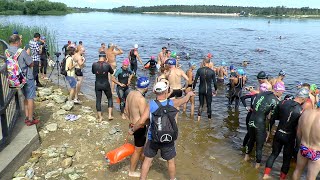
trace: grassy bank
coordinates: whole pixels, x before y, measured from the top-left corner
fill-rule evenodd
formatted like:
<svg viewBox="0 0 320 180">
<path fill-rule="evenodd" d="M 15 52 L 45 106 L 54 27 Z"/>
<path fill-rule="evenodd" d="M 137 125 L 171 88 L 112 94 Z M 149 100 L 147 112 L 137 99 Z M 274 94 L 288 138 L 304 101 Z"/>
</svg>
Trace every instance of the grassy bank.
<svg viewBox="0 0 320 180">
<path fill-rule="evenodd" d="M 8 38 L 13 34 L 13 31 L 17 30 L 19 34 L 23 36 L 22 39 L 22 47 L 26 47 L 24 46 L 29 43 L 29 42 L 33 37 L 34 33 L 39 32 L 41 35 L 46 37 L 48 46 L 49 46 L 49 51 L 52 55 L 57 49 L 55 34 L 55 33 L 51 31 L 45 27 L 35 27 L 23 26 L 19 24 L 12 24 L 4 25 L 0 24 L 0 39 L 4 40 L 7 42 L 8 42 Z M 1 52 L 0 52 L 1 54 L 3 53 Z"/>
</svg>

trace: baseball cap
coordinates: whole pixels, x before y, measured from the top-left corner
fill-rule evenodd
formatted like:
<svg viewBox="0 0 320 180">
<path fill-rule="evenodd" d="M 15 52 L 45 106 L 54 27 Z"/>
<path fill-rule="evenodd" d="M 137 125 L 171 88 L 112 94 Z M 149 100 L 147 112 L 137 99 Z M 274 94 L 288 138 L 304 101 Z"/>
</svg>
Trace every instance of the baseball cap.
<svg viewBox="0 0 320 180">
<path fill-rule="evenodd" d="M 166 91 L 168 89 L 168 85 L 164 82 L 160 82 L 162 81 L 158 82 L 155 84 L 154 89 L 153 87 L 154 92 L 160 93 Z"/>
</svg>

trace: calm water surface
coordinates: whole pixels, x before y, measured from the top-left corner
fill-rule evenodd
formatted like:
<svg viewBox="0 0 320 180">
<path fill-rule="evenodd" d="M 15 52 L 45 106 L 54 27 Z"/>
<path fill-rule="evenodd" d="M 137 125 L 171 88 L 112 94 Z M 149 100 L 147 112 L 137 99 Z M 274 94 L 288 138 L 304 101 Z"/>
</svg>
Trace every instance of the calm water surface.
<svg viewBox="0 0 320 180">
<path fill-rule="evenodd" d="M 129 51 L 135 43 L 139 44 L 139 52 L 145 63 L 151 55 L 157 56 L 163 45 L 183 56 L 188 52 L 192 60 L 199 62 L 203 56 L 209 52 L 214 55 L 214 62 L 219 65 L 223 60 L 229 65 L 233 64 L 239 68 L 243 60 L 247 60 L 251 63 L 245 69 L 249 78 L 248 85 L 256 85 L 255 76 L 261 69 L 274 76 L 283 68 L 287 73 L 285 81 L 289 93 L 294 93 L 296 81 L 319 84 L 320 63 L 319 59 L 320 21 L 309 19 L 271 19 L 271 24 L 267 23 L 269 19 L 261 18 L 250 18 L 194 17 L 128 14 L 96 13 L 87 14 L 72 14 L 64 16 L 0 16 L 0 22 L 4 23 L 11 22 L 29 25 L 31 21 L 37 26 L 45 26 L 56 33 L 59 50 L 68 40 L 77 41 L 83 41 L 86 51 L 87 65 L 85 71 L 86 78 L 83 87 L 83 92 L 89 97 L 94 98 L 94 77 L 91 73 L 91 64 L 98 59 L 98 49 L 102 42 L 108 43 L 113 42 L 123 49 L 125 53 L 117 57 L 119 67 L 122 60 L 128 56 Z M 217 97 L 213 98 L 213 118 L 211 122 L 205 118 L 199 123 L 193 121 L 184 114 L 179 118 L 180 134 L 178 145 L 177 170 L 177 176 L 181 179 L 260 179 L 264 170 L 257 171 L 252 169 L 253 164 L 242 162 L 243 154 L 242 141 L 246 131 L 245 124 L 246 111 L 241 107 L 240 114 L 228 109 L 225 94 L 225 87 L 221 86 Z M 278 178 L 282 160 L 282 156 L 277 159 L 274 168 L 273 175 Z M 271 144 L 265 144 L 263 162 L 264 164 L 270 153 Z M 165 177 L 161 172 L 161 166 L 156 166 L 151 170 L 161 178 Z M 140 70 L 138 75 L 148 75 L 153 81 L 155 77 L 144 71 Z M 188 60 L 182 58 L 181 63 L 186 71 Z M 263 52 L 255 52 L 257 48 L 263 49 Z M 153 96 L 150 92 L 147 97 L 152 98 Z M 282 36 L 281 41 L 278 36 Z"/>
</svg>

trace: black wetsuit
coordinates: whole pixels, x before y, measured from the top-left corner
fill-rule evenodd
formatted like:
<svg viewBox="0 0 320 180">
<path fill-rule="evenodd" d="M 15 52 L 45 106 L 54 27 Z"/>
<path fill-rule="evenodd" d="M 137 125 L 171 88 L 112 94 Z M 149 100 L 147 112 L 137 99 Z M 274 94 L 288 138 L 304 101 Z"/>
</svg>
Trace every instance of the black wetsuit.
<svg viewBox="0 0 320 180">
<path fill-rule="evenodd" d="M 117 86 L 116 88 L 117 94 L 120 100 L 120 107 L 121 113 L 124 113 L 124 109 L 127 95 L 129 94 L 129 83 L 128 85 L 129 78 L 132 73 L 132 71 L 128 69 L 124 70 L 121 66 L 121 68 L 117 69 L 114 75 L 118 80 L 118 82 L 119 82 L 126 85 L 125 87 L 122 87 L 118 85 Z"/>
<path fill-rule="evenodd" d="M 64 54 L 66 57 L 67 53 L 67 52 L 69 44 L 65 44 L 62 49 L 63 52 L 64 50 Z"/>
<path fill-rule="evenodd" d="M 240 98 L 242 95 L 242 90 L 245 82 L 244 81 L 243 77 L 238 77 L 238 83 L 228 91 L 230 92 L 229 99 L 229 105 L 230 107 L 235 99 L 235 109 L 238 109 L 239 107 L 239 102 Z"/>
<path fill-rule="evenodd" d="M 249 125 L 248 125 L 250 117 L 251 117 L 252 111 L 253 110 L 250 110 L 247 115 L 246 118 L 246 124 L 247 132 L 244 138 L 243 145 L 244 146 L 246 146 L 249 140 Z M 244 96 L 243 96 L 240 98 L 242 103 L 245 106 L 243 107 L 247 107 L 246 101 L 245 100 L 249 98 L 251 99 L 250 104 L 251 109 L 253 109 L 253 104 L 252 104 L 254 100 L 257 95 L 258 94 L 249 94 Z"/>
<path fill-rule="evenodd" d="M 280 153 L 283 146 L 283 162 L 281 170 L 282 173 L 287 174 L 290 167 L 290 163 L 294 150 L 296 135 L 296 129 L 298 125 L 298 122 L 302 112 L 302 108 L 301 105 L 293 100 L 283 100 L 276 106 L 272 120 L 270 123 L 271 128 L 275 120 L 279 120 L 279 124 L 273 140 L 272 153 L 269 157 L 266 164 L 266 168 L 272 168 L 274 162 Z"/>
<path fill-rule="evenodd" d="M 137 61 L 137 57 L 134 53 L 135 50 L 133 49 L 131 50 L 130 51 L 130 56 L 129 54 L 130 59 L 129 57 L 130 63 L 130 67 L 131 71 L 132 71 L 136 74 L 138 67 Z"/>
<path fill-rule="evenodd" d="M 150 64 L 149 69 L 152 70 L 156 69 L 157 61 L 156 61 L 153 59 L 149 60 L 147 63 L 146 62 L 144 66 L 146 66 L 149 62 Z"/>
<path fill-rule="evenodd" d="M 200 77 L 199 92 L 199 100 L 200 102 L 198 112 L 198 116 L 201 116 L 202 110 L 204 105 L 204 101 L 206 100 L 207 106 L 207 110 L 208 118 L 211 119 L 211 110 L 212 96 L 213 98 L 212 92 L 213 94 L 212 87 L 212 82 L 213 82 L 215 90 L 217 90 L 217 85 L 216 81 L 215 72 L 211 69 L 207 67 L 203 67 L 198 69 L 193 83 L 193 89 L 195 89 L 198 78 Z"/>
<path fill-rule="evenodd" d="M 50 56 L 48 46 L 49 45 L 45 44 L 42 47 L 42 52 L 40 56 L 41 65 L 40 70 L 41 73 L 47 74 L 47 58 Z"/>
<path fill-rule="evenodd" d="M 270 91 L 266 91 L 268 92 L 264 92 L 257 95 L 253 102 L 253 111 L 250 118 L 249 123 L 249 141 L 246 147 L 246 154 L 250 154 L 253 149 L 255 143 L 256 141 L 256 162 L 259 163 L 261 162 L 263 145 L 264 145 L 266 138 L 266 119 L 270 112 L 272 112 L 277 104 L 278 104 L 278 100 L 274 93 Z"/>
<path fill-rule="evenodd" d="M 102 92 L 104 92 L 108 99 L 108 107 L 113 107 L 113 103 L 111 90 L 108 77 L 108 73 L 113 74 L 114 71 L 113 70 L 109 64 L 103 61 L 99 61 L 92 64 L 92 73 L 96 75 L 95 87 L 96 99 L 96 108 L 98 112 L 101 112 L 101 104 Z"/>
</svg>

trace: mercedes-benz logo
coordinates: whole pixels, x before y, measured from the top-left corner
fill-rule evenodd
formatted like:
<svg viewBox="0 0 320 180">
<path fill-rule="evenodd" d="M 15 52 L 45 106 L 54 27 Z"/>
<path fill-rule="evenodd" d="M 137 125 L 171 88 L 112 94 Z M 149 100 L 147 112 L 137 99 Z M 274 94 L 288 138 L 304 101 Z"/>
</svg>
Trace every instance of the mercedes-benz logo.
<svg viewBox="0 0 320 180">
<path fill-rule="evenodd" d="M 161 144 L 162 143 L 167 142 L 171 142 L 173 138 L 172 137 L 171 135 L 167 134 L 163 134 L 160 139 Z"/>
</svg>

